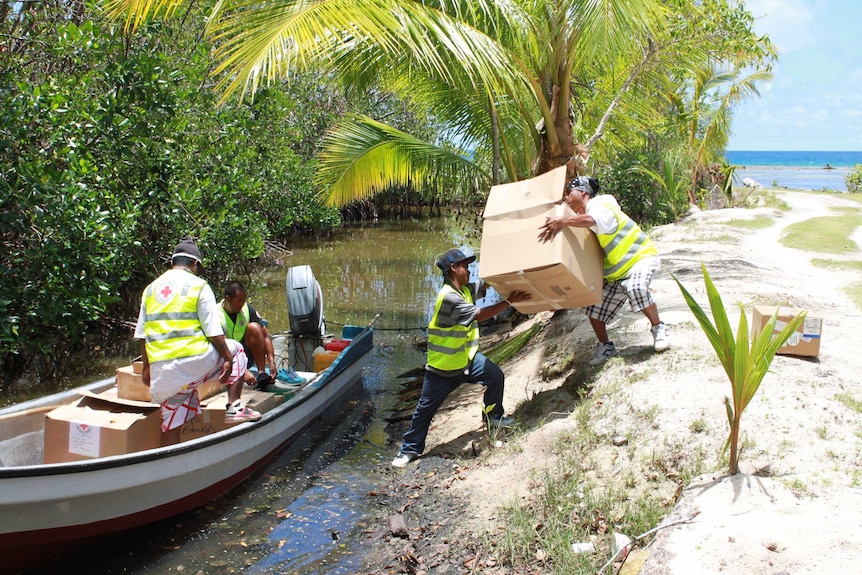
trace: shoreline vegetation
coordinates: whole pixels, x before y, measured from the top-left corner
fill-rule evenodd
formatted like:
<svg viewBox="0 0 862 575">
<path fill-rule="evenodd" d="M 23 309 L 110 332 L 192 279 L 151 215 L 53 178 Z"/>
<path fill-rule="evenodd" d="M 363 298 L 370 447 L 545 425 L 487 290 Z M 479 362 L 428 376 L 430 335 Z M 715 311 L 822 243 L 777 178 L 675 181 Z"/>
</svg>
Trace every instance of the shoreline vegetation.
<svg viewBox="0 0 862 575">
<path fill-rule="evenodd" d="M 862 261 L 862 199 L 860 195 L 762 189 L 748 197 L 747 207 L 697 212 L 652 230 L 664 267 L 652 285 L 664 320 L 670 325 L 673 347 L 663 354 L 652 354 L 642 320 L 629 313 L 614 326 L 622 356 L 597 369 L 586 366 L 595 338 L 578 310 L 539 313 L 507 330 L 484 336 L 483 349 L 541 325 L 536 336 L 502 366 L 507 375 L 505 403 L 520 423 L 496 450 L 482 437 L 478 412 L 481 396 L 475 390 L 459 389 L 437 415 L 429 438 L 429 451 L 404 470 L 380 469 L 377 489 L 368 494 L 381 512 L 367 521 L 365 573 L 476 573 L 508 575 L 615 573 L 626 556 L 624 573 L 686 575 L 694 573 L 852 572 L 862 529 L 851 513 L 862 501 L 862 475 L 857 464 L 862 428 L 862 393 L 855 381 L 862 362 L 846 337 L 858 332 L 862 299 L 857 288 Z M 729 383 L 670 276 L 671 272 L 703 303 L 701 262 L 708 268 L 735 326 L 739 317 L 738 300 L 750 314 L 753 305 L 772 304 L 803 308 L 825 320 L 820 357 L 778 356 L 741 422 L 740 475 L 727 476 L 727 455 L 722 449 L 729 430 L 722 398 L 730 394 Z M 819 241 L 837 227 L 849 242 Z M 394 451 L 399 434 L 396 424 L 389 430 Z"/>
</svg>

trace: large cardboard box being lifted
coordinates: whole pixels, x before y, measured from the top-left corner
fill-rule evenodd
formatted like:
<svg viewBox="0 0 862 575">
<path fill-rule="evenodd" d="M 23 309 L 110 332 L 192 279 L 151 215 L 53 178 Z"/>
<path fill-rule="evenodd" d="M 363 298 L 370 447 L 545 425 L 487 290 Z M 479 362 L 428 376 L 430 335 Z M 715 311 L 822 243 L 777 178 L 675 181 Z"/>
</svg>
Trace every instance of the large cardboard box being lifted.
<svg viewBox="0 0 862 575">
<path fill-rule="evenodd" d="M 483 214 L 483 233 L 480 251 L 479 275 L 504 296 L 513 291 L 524 291 L 532 294 L 532 299 L 514 304 L 516 310 L 526 314 L 549 310 L 578 308 L 600 302 L 603 282 L 603 253 L 594 234 L 586 228 L 565 227 L 552 241 L 542 243 L 538 240 L 539 230 L 546 218 L 573 213 L 567 205 L 556 203 L 561 199 L 565 184 L 566 170 L 564 166 L 534 178 L 492 187 Z"/>
<path fill-rule="evenodd" d="M 819 356 L 823 319 L 806 311 L 806 316 L 802 323 L 783 346 L 778 349 L 777 354 L 786 355 L 809 356 Z M 751 330 L 752 334 L 761 332 L 772 315 L 778 310 L 778 314 L 775 325 L 773 335 L 777 336 L 791 319 L 801 314 L 804 310 L 796 308 L 758 305 L 753 308 L 752 315 Z"/>
</svg>

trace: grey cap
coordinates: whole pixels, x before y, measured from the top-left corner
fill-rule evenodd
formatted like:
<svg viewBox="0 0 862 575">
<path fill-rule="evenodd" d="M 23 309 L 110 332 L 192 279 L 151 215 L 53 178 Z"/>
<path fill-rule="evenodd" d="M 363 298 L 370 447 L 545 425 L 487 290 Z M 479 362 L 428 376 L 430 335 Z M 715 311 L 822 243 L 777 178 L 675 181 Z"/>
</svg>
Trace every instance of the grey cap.
<svg viewBox="0 0 862 575">
<path fill-rule="evenodd" d="M 171 258 L 172 262 L 177 257 L 187 257 L 195 260 L 202 265 L 203 265 L 201 253 L 193 240 L 188 239 L 179 243 L 175 248 Z"/>
</svg>

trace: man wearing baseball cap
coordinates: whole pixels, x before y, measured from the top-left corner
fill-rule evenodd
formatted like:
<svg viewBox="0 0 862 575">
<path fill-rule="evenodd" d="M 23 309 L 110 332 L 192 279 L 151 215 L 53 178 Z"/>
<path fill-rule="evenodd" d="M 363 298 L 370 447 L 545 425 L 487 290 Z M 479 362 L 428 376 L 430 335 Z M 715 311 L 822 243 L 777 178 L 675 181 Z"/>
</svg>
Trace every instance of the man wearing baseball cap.
<svg viewBox="0 0 862 575">
<path fill-rule="evenodd" d="M 599 341 L 599 345 L 593 358 L 589 361 L 590 365 L 596 366 L 619 354 L 607 331 L 607 325 L 616 315 L 627 299 L 633 312 L 641 312 L 650 320 L 655 352 L 666 351 L 670 346 L 670 339 L 667 328 L 660 318 L 657 307 L 649 288 L 652 279 L 660 268 L 660 259 L 655 245 L 636 223 L 622 211 L 615 198 L 608 194 L 599 195 L 600 185 L 596 178 L 580 176 L 574 178 L 567 183 L 562 200 L 576 213 L 572 215 L 547 218 L 546 223 L 539 228 L 539 241 L 546 242 L 552 240 L 564 226 L 587 228 L 594 232 L 604 253 L 604 275 L 602 301 L 598 304 L 586 307 L 585 312 Z"/>
<path fill-rule="evenodd" d="M 200 276 L 203 270 L 201 252 L 192 240 L 183 240 L 173 251 L 171 268 L 144 289 L 134 337 L 141 340 L 143 365 L 142 382 L 149 387 L 152 400 L 161 404 L 162 422 L 162 445 L 168 445 L 180 442 L 182 425 L 202 412 L 198 388 L 203 383 L 215 377 L 228 386 L 227 421 L 257 421 L 261 414 L 241 404 L 242 378 L 247 366 L 247 359 L 240 342 L 225 339 L 219 311 L 211 286 Z"/>
<path fill-rule="evenodd" d="M 399 454 L 392 462 L 393 467 L 403 467 L 423 453 L 430 424 L 437 410 L 451 392 L 464 382 L 485 385 L 484 400 L 487 426 L 496 427 L 511 427 L 515 421 L 503 415 L 504 374 L 500 368 L 478 351 L 479 339 L 478 322 L 491 318 L 514 303 L 530 299 L 530 294 L 516 291 L 509 294 L 505 300 L 482 308 L 476 307 L 475 302 L 485 296 L 486 286 L 483 280 L 471 281 L 468 267 L 476 258 L 454 247 L 437 257 L 436 265 L 443 272 L 444 284 L 437 296 L 433 315 L 428 327 L 428 351 L 421 396 L 416 406 L 409 430 L 404 434 Z"/>
</svg>

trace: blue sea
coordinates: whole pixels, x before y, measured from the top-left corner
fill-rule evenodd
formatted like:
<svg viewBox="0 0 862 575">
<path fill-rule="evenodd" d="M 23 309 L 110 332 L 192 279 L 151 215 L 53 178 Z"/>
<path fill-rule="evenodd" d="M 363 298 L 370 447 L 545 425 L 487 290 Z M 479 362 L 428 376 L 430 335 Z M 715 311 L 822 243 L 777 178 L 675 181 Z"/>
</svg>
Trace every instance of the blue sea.
<svg viewBox="0 0 862 575">
<path fill-rule="evenodd" d="M 822 190 L 847 191 L 844 179 L 849 170 L 857 164 L 862 164 L 862 151 L 728 151 L 725 155 L 728 162 L 737 166 L 737 185 L 741 185 L 742 179 L 749 177 L 767 188 L 778 187 L 806 190 Z"/>
</svg>

